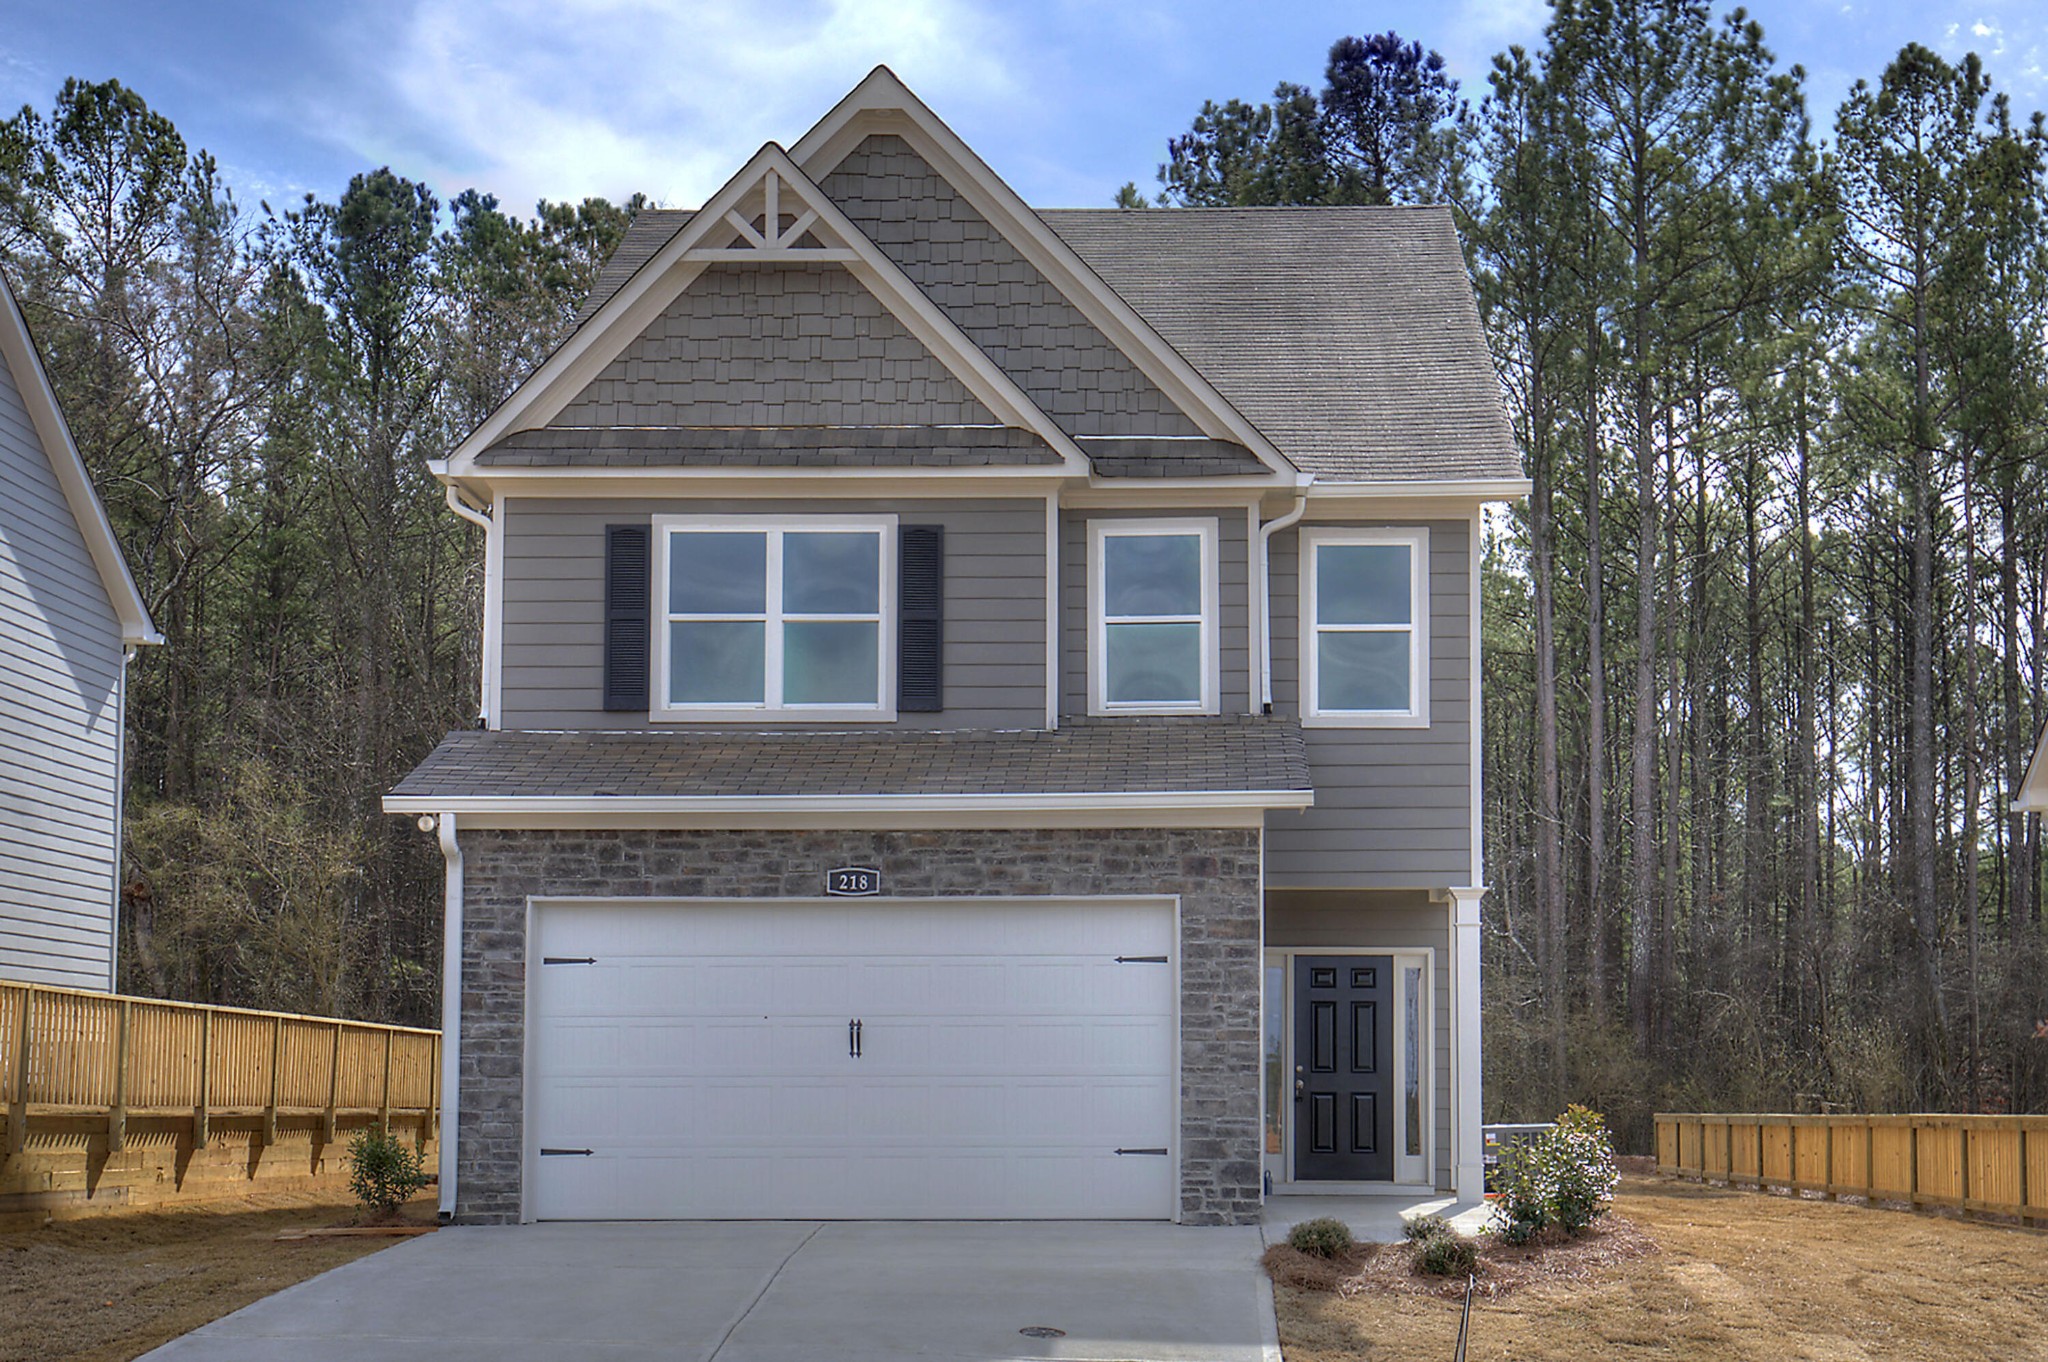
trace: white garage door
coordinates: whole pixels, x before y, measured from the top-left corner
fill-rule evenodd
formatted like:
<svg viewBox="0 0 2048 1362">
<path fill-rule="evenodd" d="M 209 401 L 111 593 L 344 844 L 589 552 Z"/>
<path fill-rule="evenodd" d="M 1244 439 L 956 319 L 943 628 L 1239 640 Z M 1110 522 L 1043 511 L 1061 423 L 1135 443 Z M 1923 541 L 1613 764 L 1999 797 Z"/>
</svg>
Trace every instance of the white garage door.
<svg viewBox="0 0 2048 1362">
<path fill-rule="evenodd" d="M 1170 905 L 1075 901 L 765 901 L 546 905 L 536 910 L 529 1118 L 529 1214 L 540 1219 L 761 1218 L 1171 1218 L 1176 1203 L 1170 1144 L 1173 1115 L 1174 921 Z"/>
</svg>

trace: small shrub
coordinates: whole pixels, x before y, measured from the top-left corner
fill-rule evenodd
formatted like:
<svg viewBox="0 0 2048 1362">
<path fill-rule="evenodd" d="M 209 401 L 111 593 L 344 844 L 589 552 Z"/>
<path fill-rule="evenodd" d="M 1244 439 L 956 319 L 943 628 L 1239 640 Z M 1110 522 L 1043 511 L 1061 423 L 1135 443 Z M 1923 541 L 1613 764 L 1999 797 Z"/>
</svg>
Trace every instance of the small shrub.
<svg viewBox="0 0 2048 1362">
<path fill-rule="evenodd" d="M 1467 1276 L 1477 1269 L 1478 1243 L 1446 1227 L 1444 1231 L 1417 1240 L 1415 1260 L 1417 1270 L 1426 1275 L 1443 1276 Z"/>
<path fill-rule="evenodd" d="M 1457 1233 L 1448 1220 L 1438 1214 L 1427 1214 L 1408 1220 L 1403 1226 L 1403 1235 L 1410 1243 L 1421 1243 L 1433 1238 L 1453 1236 Z"/>
<path fill-rule="evenodd" d="M 418 1147 L 372 1126 L 358 1133 L 348 1145 L 349 1188 L 361 1206 L 374 1214 L 388 1216 L 427 1185 L 428 1179 Z"/>
<path fill-rule="evenodd" d="M 1494 1228 L 1507 1243 L 1520 1245 L 1545 1229 L 1554 1228 L 1568 1236 L 1580 1235 L 1606 1209 L 1620 1178 L 1611 1140 L 1600 1114 L 1574 1104 L 1557 1122 L 1555 1127 L 1527 1143 L 1504 1153 L 1496 1185 Z"/>
<path fill-rule="evenodd" d="M 1291 1247 L 1303 1253 L 1332 1260 L 1348 1253 L 1354 1248 L 1353 1235 L 1343 1222 L 1330 1218 L 1321 1218 L 1297 1224 L 1289 1233 L 1288 1242 Z"/>
</svg>

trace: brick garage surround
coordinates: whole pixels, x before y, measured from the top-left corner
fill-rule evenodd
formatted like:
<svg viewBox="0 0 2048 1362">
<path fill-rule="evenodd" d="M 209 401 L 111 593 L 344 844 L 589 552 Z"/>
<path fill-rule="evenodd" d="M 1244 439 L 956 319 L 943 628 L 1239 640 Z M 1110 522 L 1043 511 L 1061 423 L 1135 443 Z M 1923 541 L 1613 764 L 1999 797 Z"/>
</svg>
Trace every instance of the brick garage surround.
<svg viewBox="0 0 2048 1362">
<path fill-rule="evenodd" d="M 821 894 L 825 870 L 847 863 L 878 866 L 891 896 L 1081 897 L 1103 895 L 1179 895 L 1181 945 L 1181 1213 L 1188 1224 L 1254 1223 L 1260 1208 L 1259 1116 L 1260 834 L 1256 829 L 1176 829 L 951 830 L 896 832 L 478 830 L 459 832 L 465 879 L 457 1220 L 479 1224 L 517 1221 L 521 1186 L 528 899 L 549 897 L 812 898 Z"/>
</svg>

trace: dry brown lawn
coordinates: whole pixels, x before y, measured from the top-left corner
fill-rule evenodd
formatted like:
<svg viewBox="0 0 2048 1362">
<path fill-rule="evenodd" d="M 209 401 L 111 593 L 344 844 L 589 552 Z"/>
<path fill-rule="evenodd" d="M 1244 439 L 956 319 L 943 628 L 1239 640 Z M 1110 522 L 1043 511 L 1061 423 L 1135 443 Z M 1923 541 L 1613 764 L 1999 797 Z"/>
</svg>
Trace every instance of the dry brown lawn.
<svg viewBox="0 0 2048 1362">
<path fill-rule="evenodd" d="M 2048 1235 L 2003 1226 L 1631 1177 L 1617 1198 L 1617 1211 L 1658 1244 L 1660 1252 L 1599 1268 L 1588 1280 L 1543 1283 L 1475 1303 L 1469 1355 L 1473 1362 L 1639 1358 L 1781 1362 L 1799 1359 L 1947 1362 L 1951 1359 L 2048 1359 Z M 1452 1356 L 1460 1316 L 1457 1303 L 1411 1293 L 1366 1292 L 1348 1297 L 1275 1286 L 1286 1362 L 1445 1361 Z"/>
<path fill-rule="evenodd" d="M 42 1228 L 0 1232 L 0 1362 L 125 1362 L 160 1344 L 296 1282 L 398 1242 L 391 1239 L 323 1238 L 277 1243 L 276 1234 L 286 1229 L 347 1224 L 355 1209 L 326 1197 L 271 1193 L 201 1207 L 104 1215 L 54 1222 Z"/>
</svg>

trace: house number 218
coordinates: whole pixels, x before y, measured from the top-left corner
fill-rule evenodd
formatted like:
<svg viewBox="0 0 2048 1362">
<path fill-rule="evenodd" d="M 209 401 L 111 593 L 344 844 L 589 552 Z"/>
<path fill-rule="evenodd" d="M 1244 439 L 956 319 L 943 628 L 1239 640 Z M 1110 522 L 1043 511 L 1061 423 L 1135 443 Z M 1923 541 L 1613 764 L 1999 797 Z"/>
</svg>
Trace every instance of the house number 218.
<svg viewBox="0 0 2048 1362">
<path fill-rule="evenodd" d="M 879 870 L 869 867 L 846 866 L 828 870 L 826 874 L 826 893 L 831 896 L 870 896 L 879 894 L 881 887 L 881 876 Z"/>
</svg>

